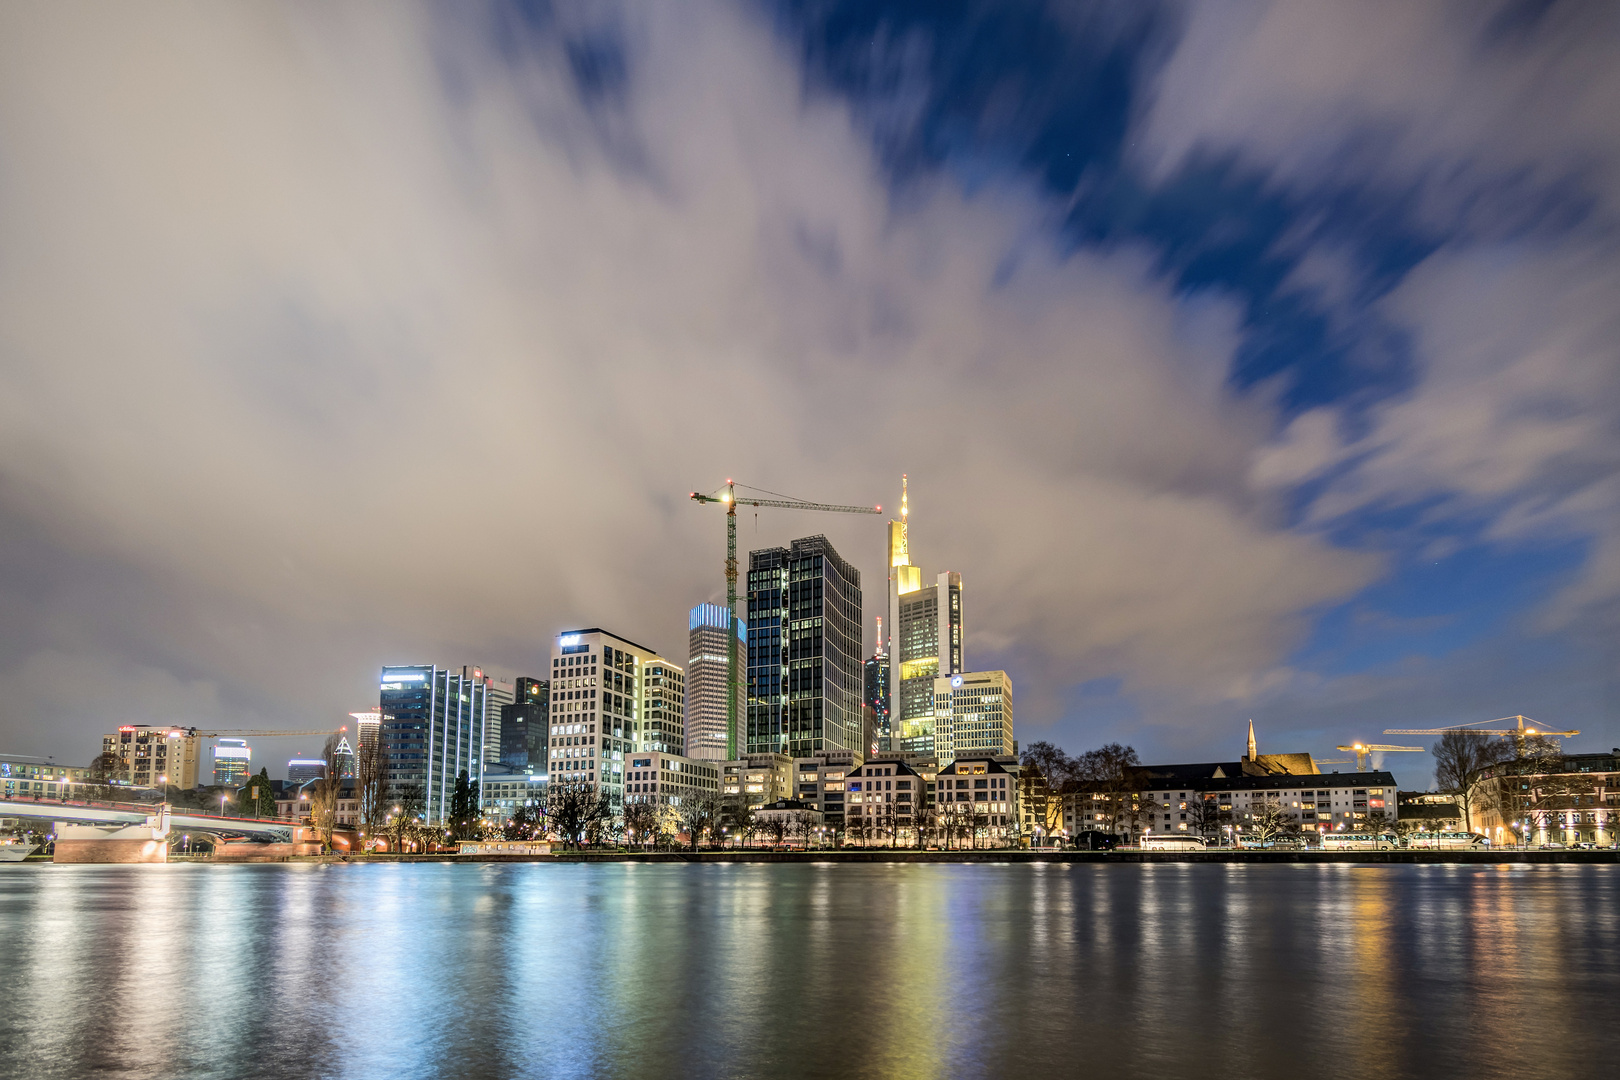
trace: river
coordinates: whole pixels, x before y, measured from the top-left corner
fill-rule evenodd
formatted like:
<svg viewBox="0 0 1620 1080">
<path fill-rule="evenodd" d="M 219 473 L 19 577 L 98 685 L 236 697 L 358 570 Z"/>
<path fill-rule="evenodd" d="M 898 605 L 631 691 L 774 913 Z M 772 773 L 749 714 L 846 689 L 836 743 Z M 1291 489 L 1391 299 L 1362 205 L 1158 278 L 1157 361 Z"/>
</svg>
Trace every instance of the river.
<svg viewBox="0 0 1620 1080">
<path fill-rule="evenodd" d="M 668 1077 L 1136 1078 L 1557 1077 L 1620 1075 L 1620 866 L 1099 865 L 826 865 L 442 864 L 351 865 L 0 866 L 0 1076 L 169 1078 Z"/>
</svg>

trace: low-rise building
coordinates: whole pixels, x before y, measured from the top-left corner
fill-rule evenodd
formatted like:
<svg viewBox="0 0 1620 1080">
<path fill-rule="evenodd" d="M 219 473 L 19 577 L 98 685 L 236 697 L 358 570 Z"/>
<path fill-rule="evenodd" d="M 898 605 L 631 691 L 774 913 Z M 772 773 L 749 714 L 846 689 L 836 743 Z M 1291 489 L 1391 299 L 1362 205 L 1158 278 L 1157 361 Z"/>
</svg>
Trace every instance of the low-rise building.
<svg viewBox="0 0 1620 1080">
<path fill-rule="evenodd" d="M 936 814 L 939 828 L 947 834 L 965 829 L 972 839 L 989 839 L 995 842 L 1007 842 L 1018 837 L 1020 827 L 1019 792 L 1016 766 L 992 756 L 979 757 L 960 757 L 940 769 L 935 778 Z"/>
<path fill-rule="evenodd" d="M 1593 843 L 1605 846 L 1620 844 L 1620 747 L 1608 753 L 1561 755 L 1554 760 L 1526 760 L 1506 762 L 1486 770 L 1471 790 L 1470 799 L 1475 830 L 1483 833 L 1495 844 L 1526 842 L 1533 844 L 1562 843 Z"/>
<path fill-rule="evenodd" d="M 547 775 L 543 772 L 497 766 L 486 766 L 482 780 L 480 809 L 483 817 L 493 822 L 507 822 L 521 807 L 538 808 L 545 806 L 547 791 Z"/>
<path fill-rule="evenodd" d="M 307 822 L 311 813 L 310 804 L 314 786 L 319 781 L 307 781 L 300 785 L 287 784 L 276 797 L 277 817 L 302 823 Z M 334 826 L 342 828 L 357 828 L 361 823 L 360 803 L 354 782 L 344 782 L 339 789 L 334 818 Z"/>
<path fill-rule="evenodd" d="M 625 805 L 650 804 L 672 808 L 678 813 L 681 806 L 694 797 L 717 793 L 721 786 L 721 763 L 710 760 L 700 760 L 662 751 L 627 754 L 625 765 L 623 798 Z"/>
<path fill-rule="evenodd" d="M 867 762 L 848 773 L 845 813 L 845 837 L 848 842 L 901 845 L 915 841 L 918 826 L 924 826 L 928 807 L 927 783 L 923 774 L 902 760 L 887 758 Z"/>
<path fill-rule="evenodd" d="M 793 799 L 782 799 L 756 808 L 754 813 L 755 827 L 766 830 L 780 829 L 784 841 L 791 845 L 811 846 L 826 843 L 826 837 L 823 814 L 814 803 Z"/>
<path fill-rule="evenodd" d="M 83 793 L 74 789 L 88 782 L 89 770 L 83 767 L 57 765 L 52 759 L 20 755 L 0 755 L 0 797 L 7 799 L 43 797 L 70 799 Z"/>
<path fill-rule="evenodd" d="M 759 753 L 722 763 L 722 793 L 731 809 L 754 807 L 789 797 L 793 794 L 793 759 L 787 755 L 774 753 Z"/>
<path fill-rule="evenodd" d="M 800 801 L 814 806 L 821 815 L 820 825 L 833 832 L 841 831 L 845 823 L 845 805 L 849 773 L 857 767 L 859 760 L 854 751 L 843 749 L 833 749 L 794 759 L 792 767 L 796 786 L 794 797 Z"/>
</svg>

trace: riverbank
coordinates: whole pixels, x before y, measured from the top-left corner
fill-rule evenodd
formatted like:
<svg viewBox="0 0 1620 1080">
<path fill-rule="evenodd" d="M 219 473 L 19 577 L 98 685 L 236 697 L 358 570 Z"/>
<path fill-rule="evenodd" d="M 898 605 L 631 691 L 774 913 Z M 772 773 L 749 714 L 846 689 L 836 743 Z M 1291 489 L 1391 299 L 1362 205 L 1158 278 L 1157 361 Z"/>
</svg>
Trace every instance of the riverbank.
<svg viewBox="0 0 1620 1080">
<path fill-rule="evenodd" d="M 260 858 L 217 860 L 219 864 L 288 862 L 301 863 L 680 863 L 949 864 L 980 863 L 1000 865 L 1035 864 L 1156 863 L 1471 865 L 1524 864 L 1612 864 L 1620 862 L 1620 850 L 1379 851 L 1270 851 L 1223 849 L 1195 852 L 1151 851 L 1043 851 L 1009 850 L 922 851 L 906 849 L 844 849 L 779 851 L 746 849 L 694 852 L 674 851 L 638 852 L 592 850 L 559 852 L 549 855 L 484 854 L 374 854 L 363 856 L 267 856 Z M 208 855 L 171 856 L 170 863 L 208 864 L 217 862 Z M 49 859 L 32 858 L 18 865 L 36 865 Z"/>
</svg>

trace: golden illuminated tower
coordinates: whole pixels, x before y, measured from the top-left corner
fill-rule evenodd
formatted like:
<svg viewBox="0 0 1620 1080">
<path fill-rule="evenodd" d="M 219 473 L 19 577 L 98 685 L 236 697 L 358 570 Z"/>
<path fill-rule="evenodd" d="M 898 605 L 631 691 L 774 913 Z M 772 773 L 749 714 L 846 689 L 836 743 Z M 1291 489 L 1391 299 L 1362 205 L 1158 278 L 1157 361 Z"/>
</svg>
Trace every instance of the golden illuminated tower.
<svg viewBox="0 0 1620 1080">
<path fill-rule="evenodd" d="M 933 679 L 962 672 L 962 576 L 956 572 L 940 573 L 935 583 L 924 587 L 921 567 L 912 564 L 909 546 L 909 504 L 908 477 L 902 476 L 901 520 L 889 523 L 889 582 L 888 599 L 890 640 L 888 644 L 891 736 L 888 740 L 879 739 L 879 750 L 902 750 L 928 753 L 933 751 Z"/>
</svg>

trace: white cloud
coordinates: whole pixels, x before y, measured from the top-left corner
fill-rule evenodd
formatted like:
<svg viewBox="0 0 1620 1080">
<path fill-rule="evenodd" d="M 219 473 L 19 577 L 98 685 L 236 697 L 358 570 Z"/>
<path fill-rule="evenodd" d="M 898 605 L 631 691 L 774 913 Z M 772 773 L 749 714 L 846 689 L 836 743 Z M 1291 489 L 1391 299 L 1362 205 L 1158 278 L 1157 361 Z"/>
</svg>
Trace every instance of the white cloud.
<svg viewBox="0 0 1620 1080">
<path fill-rule="evenodd" d="M 723 7 L 693 15 L 637 6 L 619 12 L 631 70 L 623 103 L 583 107 L 554 40 L 499 52 L 472 22 L 449 27 L 410 9 L 8 9 L 0 19 L 0 232 L 0 457 L 13 514 L 191 596 L 199 612 L 254 623 L 267 637 L 258 650 L 192 625 L 161 644 L 217 666 L 226 709 L 246 695 L 283 694 L 272 709 L 325 716 L 342 707 L 321 678 L 266 688 L 249 672 L 332 642 L 332 662 L 350 662 L 384 639 L 408 657 L 458 644 L 487 662 L 530 668 L 560 626 L 597 622 L 678 653 L 686 607 L 718 592 L 722 521 L 683 498 L 730 475 L 816 499 L 892 500 L 899 471 L 911 473 L 921 560 L 968 575 L 971 632 L 1040 680 L 1020 700 L 1037 705 L 1074 680 L 1117 673 L 1189 694 L 1257 686 L 1299 635 L 1298 613 L 1366 582 L 1371 563 L 1283 529 L 1245 481 L 1273 421 L 1221 389 L 1234 320 L 1208 307 L 1190 320 L 1133 254 L 1066 259 L 1027 250 L 1011 282 L 994 285 L 996 267 L 1044 211 L 1017 191 L 965 198 L 944 185 L 896 211 L 867 144 L 841 108 L 802 99 L 798 74 L 765 29 Z M 747 547 L 824 530 L 865 572 L 869 612 L 881 608 L 881 538 L 874 522 L 775 515 L 744 523 Z"/>
</svg>

